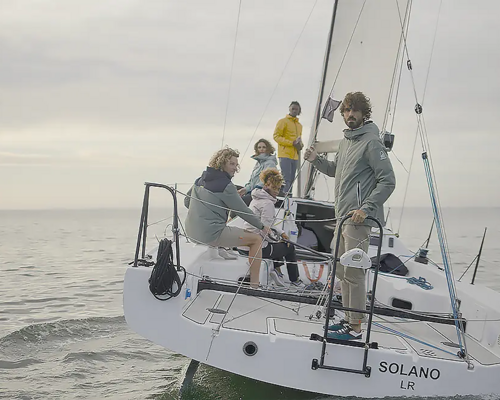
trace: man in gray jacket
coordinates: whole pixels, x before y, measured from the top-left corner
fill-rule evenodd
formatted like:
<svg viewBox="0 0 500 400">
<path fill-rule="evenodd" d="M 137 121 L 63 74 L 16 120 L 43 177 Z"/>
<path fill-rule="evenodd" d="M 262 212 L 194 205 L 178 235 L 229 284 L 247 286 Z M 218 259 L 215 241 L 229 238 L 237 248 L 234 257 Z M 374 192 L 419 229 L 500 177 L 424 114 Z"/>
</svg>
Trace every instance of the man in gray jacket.
<svg viewBox="0 0 500 400">
<path fill-rule="evenodd" d="M 340 111 L 348 128 L 344 130 L 344 135 L 333 162 L 319 156 L 313 146 L 306 150 L 304 158 L 310 162 L 321 172 L 329 176 L 335 177 L 335 208 L 337 219 L 349 214 L 352 218 L 345 222 L 341 232 L 335 231 L 332 248 L 336 245 L 337 235 L 341 235 L 338 253 L 340 257 L 345 252 L 356 247 L 368 252 L 370 228 L 377 225 L 372 221 L 364 219 L 368 216 L 375 217 L 383 223 L 383 205 L 395 188 L 395 176 L 385 148 L 380 138 L 378 127 L 370 120 L 371 106 L 369 99 L 362 92 L 353 92 L 346 95 L 340 107 Z M 366 310 L 366 294 L 365 271 L 359 268 L 347 267 L 337 264 L 336 276 L 341 282 L 343 307 Z M 345 312 L 345 319 L 329 327 L 329 337 L 344 340 L 362 339 L 361 324 L 365 319 L 365 314 L 357 312 Z"/>
</svg>

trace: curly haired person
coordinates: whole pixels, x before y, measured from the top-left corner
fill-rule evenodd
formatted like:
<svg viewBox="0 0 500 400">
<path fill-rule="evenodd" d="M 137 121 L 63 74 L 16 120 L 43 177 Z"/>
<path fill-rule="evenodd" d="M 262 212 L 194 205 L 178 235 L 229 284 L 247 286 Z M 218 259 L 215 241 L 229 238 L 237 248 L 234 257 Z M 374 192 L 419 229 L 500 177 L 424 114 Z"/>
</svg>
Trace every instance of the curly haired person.
<svg viewBox="0 0 500 400">
<path fill-rule="evenodd" d="M 252 225 L 257 231 L 265 236 L 269 230 L 253 212 L 249 209 L 240 196 L 231 180 L 239 169 L 238 158 L 239 152 L 227 147 L 216 152 L 210 160 L 206 169 L 188 192 L 184 202 L 188 210 L 185 225 L 187 235 L 193 240 L 203 244 L 219 247 L 249 246 L 250 281 L 251 287 L 257 287 L 259 283 L 259 276 L 262 254 L 261 245 L 262 237 L 255 233 L 236 227 L 227 226 L 228 214 L 231 209 L 239 216 Z"/>
<path fill-rule="evenodd" d="M 319 156 L 313 146 L 305 151 L 304 158 L 310 162 L 321 172 L 329 176 L 335 177 L 335 210 L 337 219 L 347 215 L 352 215 L 342 227 L 342 231 L 335 230 L 332 248 L 336 246 L 337 238 L 340 234 L 338 254 L 341 255 L 345 252 L 354 248 L 360 248 L 368 252 L 370 229 L 376 226 L 374 222 L 366 219 L 367 216 L 375 217 L 383 223 L 383 205 L 395 189 L 395 175 L 385 148 L 379 136 L 379 129 L 371 120 L 371 102 L 362 92 L 351 92 L 346 95 L 340 107 L 340 111 L 347 126 L 333 162 Z M 341 283 L 343 307 L 366 311 L 366 293 L 365 270 L 351 267 L 347 267 L 337 264 L 336 275 Z M 365 319 L 365 313 L 348 311 L 340 322 L 329 327 L 329 337 L 344 340 L 362 339 L 361 326 Z"/>
</svg>

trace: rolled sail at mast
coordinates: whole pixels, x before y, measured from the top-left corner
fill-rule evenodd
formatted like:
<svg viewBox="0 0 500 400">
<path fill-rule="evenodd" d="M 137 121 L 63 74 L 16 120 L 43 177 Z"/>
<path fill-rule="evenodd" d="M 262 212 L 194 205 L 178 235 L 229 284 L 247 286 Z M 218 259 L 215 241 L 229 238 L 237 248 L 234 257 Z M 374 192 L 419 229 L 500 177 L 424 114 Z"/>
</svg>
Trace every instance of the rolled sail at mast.
<svg viewBox="0 0 500 400">
<path fill-rule="evenodd" d="M 332 153 L 337 151 L 338 142 L 343 138 L 343 131 L 346 127 L 340 114 L 336 111 L 332 123 L 321 117 L 325 104 L 330 96 L 337 100 L 342 100 L 346 93 L 360 91 L 364 93 L 372 100 L 372 120 L 384 131 L 394 92 L 394 83 L 399 70 L 403 40 L 403 34 L 406 30 L 411 0 L 337 0 L 333 8 L 332 25 L 326 51 L 321 84 L 310 139 L 310 144 L 317 142 L 317 149 L 321 152 Z M 317 199 L 328 199 L 331 191 L 322 179 L 316 183 L 316 173 L 312 165 L 308 164 L 304 192 L 305 197 L 311 197 L 313 189 Z"/>
</svg>

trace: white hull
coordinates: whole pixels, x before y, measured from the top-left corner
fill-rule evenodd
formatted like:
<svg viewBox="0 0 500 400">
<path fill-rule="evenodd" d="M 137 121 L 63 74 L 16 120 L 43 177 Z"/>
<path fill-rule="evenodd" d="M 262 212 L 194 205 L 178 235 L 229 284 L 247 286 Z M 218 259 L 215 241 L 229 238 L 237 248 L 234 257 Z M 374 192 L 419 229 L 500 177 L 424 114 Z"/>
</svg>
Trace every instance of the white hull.
<svg viewBox="0 0 500 400">
<path fill-rule="evenodd" d="M 371 342 L 377 342 L 380 348 L 368 350 L 368 365 L 371 369 L 370 378 L 360 374 L 321 369 L 312 370 L 312 360 L 320 358 L 322 342 L 310 340 L 311 333 L 322 335 L 324 319 L 308 319 L 318 308 L 313 305 L 303 305 L 299 308 L 297 303 L 252 297 L 239 294 L 230 307 L 234 294 L 209 290 L 197 292 L 198 276 L 208 275 L 212 279 L 228 279 L 235 280 L 246 272 L 247 266 L 244 258 L 233 261 L 221 259 L 204 246 L 187 243 L 181 238 L 181 254 L 182 264 L 190 274 L 180 295 L 167 301 L 159 301 L 150 293 L 148 285 L 151 269 L 146 267 L 128 268 L 124 288 L 124 307 L 127 324 L 138 334 L 162 346 L 208 365 L 258 380 L 297 389 L 332 395 L 369 397 L 454 395 L 500 393 L 500 322 L 471 321 L 467 323 L 467 346 L 473 370 L 456 355 L 458 349 L 442 343 L 458 341 L 454 325 L 423 322 L 404 323 L 393 317 L 374 317 Z M 408 263 L 411 276 L 423 276 L 435 286 L 433 290 L 425 290 L 402 279 L 380 276 L 376 298 L 387 304 L 396 295 L 413 303 L 413 310 L 450 312 L 444 275 L 435 267 L 416 263 Z M 457 287 L 464 317 L 470 319 L 499 319 L 500 295 L 494 291 L 460 283 Z M 361 370 L 364 349 L 328 343 L 324 365 Z M 242 349 L 247 342 L 254 342 L 258 349 L 255 355 L 247 356 Z M 263 262 L 261 281 L 267 279 L 266 268 Z M 228 310 L 222 325 L 220 323 L 223 317 L 217 310 Z M 403 336 L 388 332 L 383 327 L 399 331 Z M 185 298 L 186 287 L 192 292 L 191 297 Z M 301 278 L 307 282 L 303 268 Z M 312 272 L 313 280 L 319 275 Z M 327 275 L 325 270 L 321 280 Z"/>
</svg>

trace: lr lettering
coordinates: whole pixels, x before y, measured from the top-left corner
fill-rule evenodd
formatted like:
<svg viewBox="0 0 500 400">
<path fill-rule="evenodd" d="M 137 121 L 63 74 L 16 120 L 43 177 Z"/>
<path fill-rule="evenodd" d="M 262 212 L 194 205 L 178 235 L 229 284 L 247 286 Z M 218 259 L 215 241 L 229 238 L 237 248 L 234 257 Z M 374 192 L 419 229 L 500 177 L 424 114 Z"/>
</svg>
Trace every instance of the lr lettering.
<svg viewBox="0 0 500 400">
<path fill-rule="evenodd" d="M 406 381 L 402 380 L 401 381 L 400 388 L 403 390 L 415 390 L 414 388 L 415 382 L 411 381 L 404 382 Z"/>
</svg>

